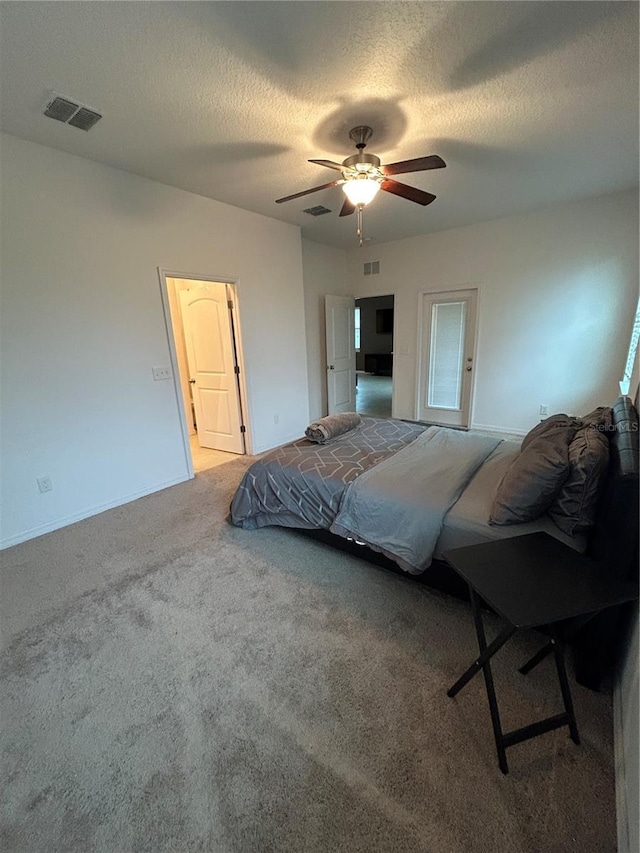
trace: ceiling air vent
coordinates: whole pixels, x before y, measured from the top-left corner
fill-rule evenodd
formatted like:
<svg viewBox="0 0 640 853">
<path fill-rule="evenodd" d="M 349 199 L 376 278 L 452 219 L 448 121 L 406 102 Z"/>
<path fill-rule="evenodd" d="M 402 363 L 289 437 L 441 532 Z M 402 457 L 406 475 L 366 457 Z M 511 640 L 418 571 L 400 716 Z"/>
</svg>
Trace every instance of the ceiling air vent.
<svg viewBox="0 0 640 853">
<path fill-rule="evenodd" d="M 97 123 L 101 119 L 102 115 L 85 107 L 81 107 L 72 117 L 67 123 L 77 128 L 87 131 Z"/>
<path fill-rule="evenodd" d="M 364 276 L 372 275 L 376 275 L 380 273 L 380 261 L 374 261 L 372 262 L 368 262 L 364 264 Z"/>
<path fill-rule="evenodd" d="M 327 208 L 322 205 L 316 205 L 316 206 L 306 209 L 302 211 L 313 216 L 320 216 L 331 212 L 331 210 Z"/>
<path fill-rule="evenodd" d="M 87 131 L 97 123 L 103 116 L 87 107 L 81 105 L 61 96 L 54 96 L 47 105 L 44 111 L 44 115 L 83 130 Z"/>
</svg>

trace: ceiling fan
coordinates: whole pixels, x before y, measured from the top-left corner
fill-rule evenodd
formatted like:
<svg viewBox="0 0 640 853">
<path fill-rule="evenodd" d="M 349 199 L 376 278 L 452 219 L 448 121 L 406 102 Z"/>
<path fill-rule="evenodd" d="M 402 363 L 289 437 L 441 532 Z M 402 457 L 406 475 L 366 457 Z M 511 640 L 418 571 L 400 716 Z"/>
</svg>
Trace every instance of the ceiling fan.
<svg viewBox="0 0 640 853">
<path fill-rule="evenodd" d="M 362 246 L 361 220 L 362 210 L 375 196 L 380 189 L 407 199 L 421 205 L 426 206 L 435 200 L 436 195 L 391 179 L 392 175 L 446 167 L 445 162 L 436 154 L 381 166 L 380 157 L 363 152 L 373 133 L 372 128 L 368 126 L 357 126 L 350 131 L 349 135 L 359 153 L 346 158 L 341 164 L 326 159 L 314 159 L 309 162 L 339 171 L 343 174 L 340 179 L 297 193 L 276 200 L 276 203 L 283 203 L 334 186 L 341 186 L 346 196 L 339 215 L 346 216 L 357 210 L 359 215 L 358 234 Z"/>
</svg>

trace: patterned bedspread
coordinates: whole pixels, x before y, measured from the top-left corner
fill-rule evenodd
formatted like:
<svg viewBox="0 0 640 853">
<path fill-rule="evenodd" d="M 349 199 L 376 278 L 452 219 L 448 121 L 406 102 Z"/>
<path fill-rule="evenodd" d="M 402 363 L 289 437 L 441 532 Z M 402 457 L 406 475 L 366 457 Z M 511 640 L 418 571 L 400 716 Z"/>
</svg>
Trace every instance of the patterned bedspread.
<svg viewBox="0 0 640 853">
<path fill-rule="evenodd" d="M 324 445 L 316 444 L 304 438 L 270 452 L 252 465 L 245 474 L 231 504 L 230 519 L 235 526 L 250 529 L 273 525 L 310 529 L 329 529 L 339 510 L 344 492 L 348 485 L 362 473 L 411 443 L 427 429 L 424 425 L 409 423 L 400 420 L 363 417 L 359 426 L 354 430 Z"/>
</svg>

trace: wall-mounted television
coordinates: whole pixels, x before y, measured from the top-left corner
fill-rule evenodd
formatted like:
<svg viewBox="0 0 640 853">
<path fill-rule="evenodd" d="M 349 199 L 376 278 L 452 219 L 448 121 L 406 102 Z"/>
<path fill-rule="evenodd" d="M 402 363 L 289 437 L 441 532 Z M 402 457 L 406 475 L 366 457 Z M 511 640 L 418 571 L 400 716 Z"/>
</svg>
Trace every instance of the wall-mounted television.
<svg viewBox="0 0 640 853">
<path fill-rule="evenodd" d="M 393 333 L 394 315 L 394 309 L 391 308 L 376 309 L 376 332 L 379 334 L 389 334 Z"/>
</svg>

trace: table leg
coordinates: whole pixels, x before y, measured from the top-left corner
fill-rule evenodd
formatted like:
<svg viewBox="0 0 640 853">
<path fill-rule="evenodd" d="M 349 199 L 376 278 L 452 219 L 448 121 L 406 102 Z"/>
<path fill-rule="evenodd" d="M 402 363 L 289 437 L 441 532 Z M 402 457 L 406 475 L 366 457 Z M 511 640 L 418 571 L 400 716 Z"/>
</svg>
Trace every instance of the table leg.
<svg viewBox="0 0 640 853">
<path fill-rule="evenodd" d="M 478 637 L 481 654 L 450 689 L 446 693 L 451 699 L 482 669 L 489 660 L 511 637 L 517 630 L 510 625 L 502 631 L 488 647 L 486 644 L 486 639 L 483 647 L 480 643 L 480 635 L 478 631 L 478 622 L 476 622 L 476 632 Z M 483 632 L 483 625 L 480 621 L 481 628 Z M 482 634 L 484 638 L 484 631 Z"/>
<path fill-rule="evenodd" d="M 518 670 L 521 674 L 527 674 L 533 670 L 536 666 L 550 654 L 553 652 L 553 643 L 549 642 L 543 647 L 528 661 Z"/>
<path fill-rule="evenodd" d="M 490 659 L 508 640 L 515 633 L 516 628 L 510 625 L 502 631 L 491 644 L 487 646 L 479 601 L 473 589 L 469 589 L 480 654 L 473 664 L 449 690 L 447 694 L 450 698 L 455 696 L 479 670 L 483 670 L 497 753 L 500 768 L 503 774 L 508 774 L 508 766 L 504 741 L 490 663 Z"/>
<path fill-rule="evenodd" d="M 552 640 L 543 647 L 528 661 L 523 666 L 518 669 L 521 674 L 527 674 L 533 670 L 541 661 L 554 652 L 554 644 Z M 569 642 L 578 633 L 581 628 L 594 618 L 594 614 L 592 613 L 572 620 L 570 629 L 563 633 L 563 643 Z"/>
<path fill-rule="evenodd" d="M 558 677 L 560 684 L 564 705 L 568 720 L 568 724 L 572 740 L 575 744 L 579 745 L 580 741 L 570 689 L 566 672 L 564 656 L 565 650 L 564 644 L 555 635 L 552 640 L 553 649 Z"/>
</svg>

